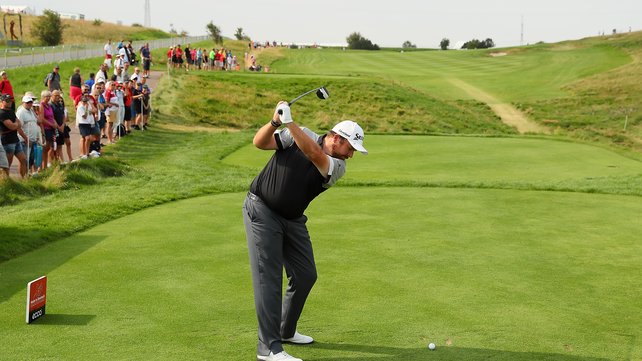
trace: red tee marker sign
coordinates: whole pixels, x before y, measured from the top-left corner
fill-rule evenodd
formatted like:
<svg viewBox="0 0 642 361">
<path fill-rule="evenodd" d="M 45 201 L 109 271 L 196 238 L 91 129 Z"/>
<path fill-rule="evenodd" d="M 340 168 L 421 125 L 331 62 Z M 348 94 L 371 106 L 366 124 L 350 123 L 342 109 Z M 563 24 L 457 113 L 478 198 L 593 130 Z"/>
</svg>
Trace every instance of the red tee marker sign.
<svg viewBox="0 0 642 361">
<path fill-rule="evenodd" d="M 37 319 L 45 315 L 46 297 L 47 279 L 46 275 L 39 278 L 28 283 L 27 288 L 26 322 L 31 323 Z"/>
</svg>

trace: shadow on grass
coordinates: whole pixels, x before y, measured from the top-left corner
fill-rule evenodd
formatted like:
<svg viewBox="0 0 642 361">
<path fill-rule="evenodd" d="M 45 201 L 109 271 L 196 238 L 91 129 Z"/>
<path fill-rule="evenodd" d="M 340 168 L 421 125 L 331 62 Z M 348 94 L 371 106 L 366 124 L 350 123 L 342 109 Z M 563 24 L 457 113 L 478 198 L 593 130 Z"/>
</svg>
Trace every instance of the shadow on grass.
<svg viewBox="0 0 642 361">
<path fill-rule="evenodd" d="M 64 264 L 71 259 L 91 248 L 106 238 L 106 236 L 92 236 L 78 235 L 71 237 L 65 238 L 13 259 L 0 263 L 0 303 L 7 301 L 11 298 L 18 292 L 25 292 L 26 298 L 26 289 L 27 283 L 43 275 L 47 275 L 52 271 Z M 0 234 L 5 230 L 0 229 Z"/>
<path fill-rule="evenodd" d="M 92 320 L 97 316 L 95 315 L 83 315 L 61 314 L 48 314 L 46 313 L 43 317 L 35 321 L 30 325 L 49 325 L 80 326 L 85 326 Z"/>
<path fill-rule="evenodd" d="M 316 342 L 306 347 L 335 351 L 368 354 L 367 356 L 349 356 L 350 361 L 388 361 L 397 360 L 412 361 L 416 360 L 463 361 L 491 360 L 524 361 L 540 360 L 553 361 L 607 361 L 607 359 L 550 353 L 526 352 L 519 352 L 485 349 L 453 347 L 439 347 L 434 351 L 430 351 L 427 347 L 415 348 L 406 348 L 382 346 L 344 344 L 334 344 Z M 334 361 L 347 359 L 345 355 L 338 355 L 334 357 L 306 358 L 306 360 L 317 361 Z"/>
</svg>

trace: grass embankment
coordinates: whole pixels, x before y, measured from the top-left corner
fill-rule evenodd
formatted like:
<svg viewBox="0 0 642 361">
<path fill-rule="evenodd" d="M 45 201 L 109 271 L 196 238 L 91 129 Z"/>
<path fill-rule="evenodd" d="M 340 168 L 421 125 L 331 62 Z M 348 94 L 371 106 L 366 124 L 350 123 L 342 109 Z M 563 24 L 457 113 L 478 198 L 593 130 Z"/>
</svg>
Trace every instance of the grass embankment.
<svg viewBox="0 0 642 361">
<path fill-rule="evenodd" d="M 147 28 L 140 26 L 134 26 L 120 25 L 102 21 L 96 23 L 94 19 L 80 20 L 62 19 L 62 22 L 65 27 L 63 31 L 62 44 L 76 45 L 91 44 L 104 44 L 108 38 L 113 40 L 114 44 L 120 40 L 149 40 L 163 38 L 170 38 L 172 35 L 159 29 Z M 16 34 L 23 42 L 25 46 L 36 46 L 41 45 L 38 40 L 32 36 L 31 31 L 34 25 L 39 20 L 39 16 L 22 15 L 22 35 L 20 34 L 19 23 L 17 16 L 10 17 L 16 22 L 15 30 Z M 4 46 L 4 40 L 1 45 Z"/>
</svg>

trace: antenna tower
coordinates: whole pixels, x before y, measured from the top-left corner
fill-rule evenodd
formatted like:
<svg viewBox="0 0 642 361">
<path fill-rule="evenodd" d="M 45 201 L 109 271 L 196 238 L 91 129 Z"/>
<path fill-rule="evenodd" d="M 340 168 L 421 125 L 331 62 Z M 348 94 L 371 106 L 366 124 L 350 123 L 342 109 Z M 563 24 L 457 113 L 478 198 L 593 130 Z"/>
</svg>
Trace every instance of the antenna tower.
<svg viewBox="0 0 642 361">
<path fill-rule="evenodd" d="M 150 2 L 149 0 L 145 0 L 145 11 L 144 26 L 147 27 L 151 27 L 151 17 L 150 6 Z"/>
<path fill-rule="evenodd" d="M 524 19 L 522 14 L 521 19 L 521 32 L 520 45 L 523 46 L 524 44 Z"/>
</svg>

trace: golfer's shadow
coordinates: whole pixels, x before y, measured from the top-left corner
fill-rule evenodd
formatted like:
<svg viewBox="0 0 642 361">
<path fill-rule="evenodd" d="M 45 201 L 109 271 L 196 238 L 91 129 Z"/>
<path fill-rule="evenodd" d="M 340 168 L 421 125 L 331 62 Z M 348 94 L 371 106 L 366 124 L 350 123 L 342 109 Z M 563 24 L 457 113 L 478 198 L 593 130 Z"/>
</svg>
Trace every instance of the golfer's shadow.
<svg viewBox="0 0 642 361">
<path fill-rule="evenodd" d="M 607 359 L 601 358 L 584 357 L 551 353 L 523 352 L 517 352 L 487 349 L 438 346 L 436 351 L 431 351 L 427 347 L 415 348 L 406 348 L 386 346 L 381 346 L 346 344 L 336 344 L 316 342 L 305 347 L 327 350 L 334 355 L 326 357 L 307 357 L 306 360 L 317 361 L 329 361 L 346 360 L 346 353 L 355 353 L 362 354 L 362 356 L 349 356 L 349 361 L 383 361 L 402 360 L 406 361 L 435 360 L 457 361 L 464 360 L 470 361 L 495 359 L 517 361 L 545 360 L 550 361 L 607 361 Z"/>
</svg>

